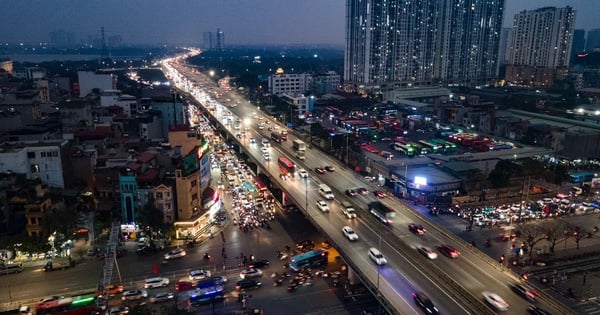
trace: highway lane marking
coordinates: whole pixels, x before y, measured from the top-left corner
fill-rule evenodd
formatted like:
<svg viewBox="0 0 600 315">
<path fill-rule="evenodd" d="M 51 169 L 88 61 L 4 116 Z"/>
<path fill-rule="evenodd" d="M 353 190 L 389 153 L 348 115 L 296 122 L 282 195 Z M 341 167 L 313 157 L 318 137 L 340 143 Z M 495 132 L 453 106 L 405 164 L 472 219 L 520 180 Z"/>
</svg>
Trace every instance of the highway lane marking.
<svg viewBox="0 0 600 315">
<path fill-rule="evenodd" d="M 429 280 L 431 284 L 438 288 L 441 293 L 442 291 L 444 295 L 451 300 L 462 309 L 467 313 L 469 313 L 467 309 L 465 309 L 461 303 L 452 296 L 448 295 L 446 291 L 441 288 L 428 274 L 423 273 L 421 269 L 416 266 L 412 261 L 408 259 L 406 255 L 403 254 L 399 251 L 393 246 L 391 246 L 388 242 L 381 238 L 381 242 L 386 244 L 390 248 L 398 255 L 404 258 L 404 260 L 410 264 L 413 268 L 421 273 L 421 275 Z M 419 287 L 410 280 L 405 276 L 403 277 L 415 288 Z M 372 229 L 371 226 L 367 225 L 366 226 L 374 235 L 380 235 Z M 393 270 L 396 271 L 396 269 Z"/>
</svg>

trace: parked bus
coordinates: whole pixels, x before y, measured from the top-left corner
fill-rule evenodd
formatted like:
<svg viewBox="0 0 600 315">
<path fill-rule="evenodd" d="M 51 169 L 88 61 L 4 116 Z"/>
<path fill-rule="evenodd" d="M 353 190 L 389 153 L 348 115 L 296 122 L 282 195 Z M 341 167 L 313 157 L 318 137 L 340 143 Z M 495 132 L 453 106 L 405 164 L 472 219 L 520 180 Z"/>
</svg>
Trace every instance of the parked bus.
<svg viewBox="0 0 600 315">
<path fill-rule="evenodd" d="M 397 142 L 393 144 L 393 148 L 396 152 L 397 151 L 404 153 L 404 155 L 411 157 L 415 155 L 415 149 L 410 146 L 406 144 L 402 144 L 402 143 Z"/>
<path fill-rule="evenodd" d="M 591 180 L 594 178 L 598 175 L 592 172 L 577 172 L 579 173 L 574 173 L 570 174 L 570 181 L 573 183 L 580 183 L 593 181 Z"/>
<path fill-rule="evenodd" d="M 295 167 L 296 167 L 294 163 L 293 163 L 285 157 L 281 155 L 278 159 L 278 164 L 281 171 L 284 175 L 288 175 L 292 177 L 294 177 L 295 171 L 296 173 Z"/>
<path fill-rule="evenodd" d="M 252 179 L 254 179 L 254 183 L 259 194 L 259 195 L 264 197 L 265 192 L 267 191 L 267 187 L 261 179 L 257 176 L 256 176 Z"/>
<path fill-rule="evenodd" d="M 77 297 L 61 298 L 45 302 L 40 302 L 36 304 L 36 315 L 87 315 L 97 311 L 96 302 L 96 298 L 93 296 L 75 296 Z"/>
<path fill-rule="evenodd" d="M 438 153 L 439 147 L 438 145 L 424 140 L 420 140 L 419 143 L 420 144 L 424 147 L 428 149 L 430 153 Z"/>
<path fill-rule="evenodd" d="M 302 268 L 310 268 L 327 265 L 328 259 L 328 251 L 322 249 L 313 250 L 308 252 L 297 255 L 292 257 L 289 264 L 290 268 L 296 271 L 300 270 Z"/>
<path fill-rule="evenodd" d="M 396 212 L 391 208 L 378 201 L 373 202 L 369 203 L 369 211 L 385 224 L 390 224 L 396 216 Z"/>
<path fill-rule="evenodd" d="M 415 153 L 415 154 L 424 155 L 428 154 L 429 152 L 427 148 L 425 148 L 421 145 L 414 142 L 409 142 L 408 145 L 412 147 L 414 149 Z"/>
<path fill-rule="evenodd" d="M 0 265 L 0 275 L 4 275 L 14 273 L 19 273 L 23 271 L 23 269 L 22 264 L 18 263 L 20 264 L 4 264 Z"/>
</svg>

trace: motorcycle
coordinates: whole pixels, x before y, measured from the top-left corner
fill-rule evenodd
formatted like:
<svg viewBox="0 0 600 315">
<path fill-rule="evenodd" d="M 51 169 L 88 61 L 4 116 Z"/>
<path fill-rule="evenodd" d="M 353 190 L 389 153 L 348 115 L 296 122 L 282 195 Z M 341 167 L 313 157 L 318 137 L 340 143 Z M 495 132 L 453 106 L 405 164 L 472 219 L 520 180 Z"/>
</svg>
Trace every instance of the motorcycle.
<svg viewBox="0 0 600 315">
<path fill-rule="evenodd" d="M 212 257 L 207 253 L 204 254 L 204 259 L 207 260 L 208 260 Z"/>
</svg>

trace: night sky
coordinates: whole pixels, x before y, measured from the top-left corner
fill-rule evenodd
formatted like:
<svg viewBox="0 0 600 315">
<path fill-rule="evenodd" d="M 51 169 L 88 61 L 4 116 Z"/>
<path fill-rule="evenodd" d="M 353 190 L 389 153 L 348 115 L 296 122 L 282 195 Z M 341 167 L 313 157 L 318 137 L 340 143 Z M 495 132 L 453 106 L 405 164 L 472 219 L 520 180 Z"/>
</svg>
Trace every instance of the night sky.
<svg viewBox="0 0 600 315">
<path fill-rule="evenodd" d="M 78 43 L 91 37 L 100 37 L 100 27 L 104 26 L 106 36 L 121 35 L 123 43 L 144 44 L 169 43 L 180 44 L 201 44 L 204 31 L 214 31 L 218 28 L 225 32 L 225 45 L 248 44 L 321 44 L 344 45 L 345 0 L 121 0 L 0 0 L 0 43 L 14 42 L 36 43 L 49 41 L 49 31 L 63 30 L 75 33 Z M 511 26 L 514 14 L 522 10 L 550 6 L 564 7 L 569 4 L 577 10 L 576 28 L 592 29 L 600 27 L 597 16 L 600 11 L 600 0 L 506 0 L 504 26 Z"/>
</svg>

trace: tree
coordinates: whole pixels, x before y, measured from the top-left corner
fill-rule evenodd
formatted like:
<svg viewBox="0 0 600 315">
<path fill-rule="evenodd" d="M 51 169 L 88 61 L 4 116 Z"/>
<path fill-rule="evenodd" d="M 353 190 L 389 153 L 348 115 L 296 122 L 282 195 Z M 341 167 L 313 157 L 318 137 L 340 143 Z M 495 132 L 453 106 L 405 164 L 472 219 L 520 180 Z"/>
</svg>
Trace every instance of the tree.
<svg viewBox="0 0 600 315">
<path fill-rule="evenodd" d="M 489 179 L 494 187 L 497 188 L 508 187 L 510 184 L 510 177 L 517 175 L 521 175 L 522 171 L 521 166 L 514 163 L 508 160 L 500 160 L 496 165 L 494 169 L 489 175 Z"/>
<path fill-rule="evenodd" d="M 545 231 L 540 224 L 534 223 L 524 223 L 518 225 L 517 229 L 519 230 L 521 235 L 524 239 L 524 241 L 527 246 L 528 254 L 531 259 L 533 251 L 535 245 L 546 238 Z"/>
<path fill-rule="evenodd" d="M 564 236 L 564 232 L 567 228 L 567 223 L 561 220 L 546 220 L 541 223 L 541 227 L 545 232 L 545 236 L 548 242 L 550 242 L 550 252 L 554 254 L 555 246 L 557 241 Z"/>
<path fill-rule="evenodd" d="M 573 237 L 576 243 L 576 249 L 579 249 L 579 244 L 580 242 L 583 238 L 588 236 L 588 232 L 586 232 L 578 227 L 573 227 L 572 230 L 571 234 Z"/>
<path fill-rule="evenodd" d="M 139 218 L 142 225 L 150 227 L 155 230 L 163 226 L 164 215 L 161 210 L 156 207 L 155 205 L 148 201 L 142 208 L 139 214 Z"/>
</svg>

